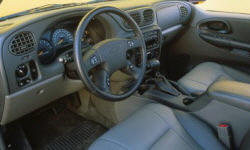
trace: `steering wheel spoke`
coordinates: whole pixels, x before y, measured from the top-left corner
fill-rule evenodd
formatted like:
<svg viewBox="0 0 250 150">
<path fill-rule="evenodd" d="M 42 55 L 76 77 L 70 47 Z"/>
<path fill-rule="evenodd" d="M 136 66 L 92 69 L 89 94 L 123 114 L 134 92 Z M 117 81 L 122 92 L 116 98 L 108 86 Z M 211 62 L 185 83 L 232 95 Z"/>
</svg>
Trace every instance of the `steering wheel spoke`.
<svg viewBox="0 0 250 150">
<path fill-rule="evenodd" d="M 102 62 L 101 58 L 95 50 L 90 50 L 83 56 L 83 60 L 85 67 L 85 68 L 87 71 L 88 72 L 92 70 L 94 68 L 102 63 Z"/>
<path fill-rule="evenodd" d="M 138 48 L 142 46 L 141 39 L 138 37 L 134 37 L 136 38 L 128 39 L 127 38 L 128 49 L 133 49 Z"/>
<path fill-rule="evenodd" d="M 97 71 L 93 74 L 93 79 L 96 86 L 101 90 L 106 92 L 111 93 L 110 88 L 110 76 L 109 72 L 103 69 L 101 69 Z"/>
<path fill-rule="evenodd" d="M 130 75 L 136 80 L 138 79 L 141 73 L 141 69 L 135 65 L 130 61 L 128 60 L 127 66 L 125 70 L 126 73 Z"/>
</svg>

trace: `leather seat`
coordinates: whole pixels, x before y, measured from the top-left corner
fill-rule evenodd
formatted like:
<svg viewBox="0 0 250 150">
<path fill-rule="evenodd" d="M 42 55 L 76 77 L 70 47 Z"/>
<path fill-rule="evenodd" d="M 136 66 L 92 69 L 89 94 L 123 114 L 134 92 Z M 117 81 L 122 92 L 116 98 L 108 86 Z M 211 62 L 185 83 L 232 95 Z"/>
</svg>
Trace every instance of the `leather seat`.
<svg viewBox="0 0 250 150">
<path fill-rule="evenodd" d="M 211 128 L 201 121 L 187 113 L 172 109 L 162 105 L 158 104 L 148 104 L 138 111 L 133 115 L 126 120 L 111 129 L 91 145 L 90 150 L 157 150 L 202 150 L 200 149 L 209 150 L 221 150 L 225 148 L 219 141 Z"/>
<path fill-rule="evenodd" d="M 204 93 L 213 82 L 220 80 L 232 80 L 246 83 L 250 83 L 250 75 L 247 74 L 237 70 L 231 68 L 226 66 L 211 62 L 205 62 L 207 63 L 202 63 L 197 66 L 178 81 L 178 85 L 187 92 L 192 95 L 200 95 Z"/>
</svg>

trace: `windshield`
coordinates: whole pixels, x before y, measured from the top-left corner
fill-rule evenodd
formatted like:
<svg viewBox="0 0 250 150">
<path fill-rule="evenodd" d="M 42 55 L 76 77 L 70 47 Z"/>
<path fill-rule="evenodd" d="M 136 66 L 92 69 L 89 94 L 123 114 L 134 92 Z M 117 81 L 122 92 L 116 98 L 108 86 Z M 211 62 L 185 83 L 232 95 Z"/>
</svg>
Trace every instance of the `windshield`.
<svg viewBox="0 0 250 150">
<path fill-rule="evenodd" d="M 1 4 L 0 5 L 0 17 L 2 17 L 10 15 L 27 10 L 34 8 L 43 6 L 53 4 L 61 4 L 78 3 L 85 3 L 93 1 L 99 1 L 97 0 L 2 0 Z"/>
</svg>

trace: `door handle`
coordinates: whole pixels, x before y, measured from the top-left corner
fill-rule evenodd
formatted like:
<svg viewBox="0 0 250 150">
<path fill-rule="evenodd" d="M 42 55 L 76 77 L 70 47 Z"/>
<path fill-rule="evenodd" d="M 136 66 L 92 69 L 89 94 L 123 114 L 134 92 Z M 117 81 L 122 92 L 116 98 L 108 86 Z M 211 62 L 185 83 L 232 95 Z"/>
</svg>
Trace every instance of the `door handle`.
<svg viewBox="0 0 250 150">
<path fill-rule="evenodd" d="M 205 21 L 199 24 L 199 30 L 204 33 L 210 32 L 223 34 L 227 34 L 231 32 L 231 28 L 228 22 L 220 20 L 209 20 Z"/>
</svg>

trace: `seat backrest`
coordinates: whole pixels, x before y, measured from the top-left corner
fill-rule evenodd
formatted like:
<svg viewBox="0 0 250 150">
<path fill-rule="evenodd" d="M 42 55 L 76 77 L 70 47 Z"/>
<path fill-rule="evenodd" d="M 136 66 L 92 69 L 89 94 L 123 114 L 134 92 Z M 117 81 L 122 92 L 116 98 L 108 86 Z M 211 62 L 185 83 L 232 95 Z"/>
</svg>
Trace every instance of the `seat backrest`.
<svg viewBox="0 0 250 150">
<path fill-rule="evenodd" d="M 247 134 L 245 136 L 241 144 L 240 149 L 241 150 L 250 150 L 250 129 Z"/>
</svg>

